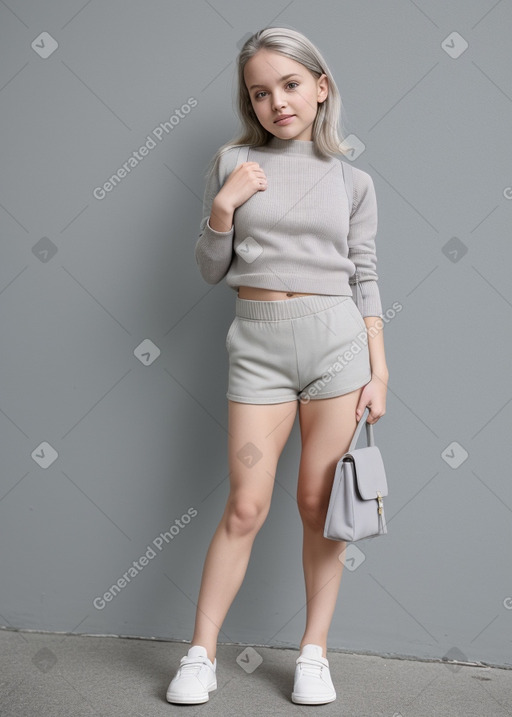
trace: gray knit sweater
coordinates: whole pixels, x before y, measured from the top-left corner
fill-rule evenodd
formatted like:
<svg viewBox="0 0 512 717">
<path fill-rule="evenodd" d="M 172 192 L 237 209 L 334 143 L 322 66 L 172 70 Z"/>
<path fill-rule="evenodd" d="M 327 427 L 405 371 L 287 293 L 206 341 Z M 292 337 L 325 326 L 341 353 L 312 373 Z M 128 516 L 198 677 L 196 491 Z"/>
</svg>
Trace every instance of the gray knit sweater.
<svg viewBox="0 0 512 717">
<path fill-rule="evenodd" d="M 273 138 L 264 146 L 250 148 L 247 161 L 257 161 L 267 176 L 267 188 L 254 194 L 234 212 L 233 225 L 229 231 L 221 232 L 212 229 L 208 221 L 213 201 L 228 176 L 229 154 L 239 148 L 231 148 L 219 158 L 208 178 L 205 189 L 200 233 L 195 248 L 196 261 L 206 282 L 216 284 L 226 277 L 226 284 L 235 289 L 245 286 L 292 292 L 352 296 L 362 316 L 383 316 L 376 270 L 377 201 L 371 175 L 353 166 L 355 208 L 351 216 L 340 163 L 336 157 L 325 158 L 318 154 L 313 141 Z"/>
</svg>

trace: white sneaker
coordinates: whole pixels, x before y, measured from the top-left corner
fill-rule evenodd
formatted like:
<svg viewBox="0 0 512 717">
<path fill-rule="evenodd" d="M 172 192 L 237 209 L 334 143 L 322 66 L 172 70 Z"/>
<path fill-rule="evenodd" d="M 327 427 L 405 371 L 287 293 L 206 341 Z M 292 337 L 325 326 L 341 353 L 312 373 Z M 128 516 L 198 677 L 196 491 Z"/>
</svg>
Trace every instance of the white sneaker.
<svg viewBox="0 0 512 717">
<path fill-rule="evenodd" d="M 171 703 L 190 704 L 199 704 L 209 700 L 209 691 L 217 690 L 216 669 L 216 659 L 212 662 L 208 659 L 206 648 L 196 645 L 189 648 L 187 656 L 181 657 L 180 667 L 169 685 L 166 695 L 167 701 Z"/>
<path fill-rule="evenodd" d="M 322 646 L 307 644 L 302 649 L 300 655 L 296 660 L 296 664 L 292 702 L 299 704 L 324 704 L 336 700 L 336 693 L 331 679 L 328 660 L 322 657 Z"/>
</svg>

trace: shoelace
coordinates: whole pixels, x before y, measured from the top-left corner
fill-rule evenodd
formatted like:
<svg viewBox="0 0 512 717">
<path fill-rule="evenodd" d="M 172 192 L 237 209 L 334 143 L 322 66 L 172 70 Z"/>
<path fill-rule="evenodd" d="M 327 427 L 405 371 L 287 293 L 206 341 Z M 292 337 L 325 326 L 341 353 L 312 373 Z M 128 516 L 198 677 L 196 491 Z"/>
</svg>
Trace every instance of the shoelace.
<svg viewBox="0 0 512 717">
<path fill-rule="evenodd" d="M 304 674 L 308 674 L 316 677 L 320 677 L 325 666 L 324 664 L 315 659 L 301 656 L 297 660 L 297 664 L 303 665 L 302 670 Z"/>
</svg>

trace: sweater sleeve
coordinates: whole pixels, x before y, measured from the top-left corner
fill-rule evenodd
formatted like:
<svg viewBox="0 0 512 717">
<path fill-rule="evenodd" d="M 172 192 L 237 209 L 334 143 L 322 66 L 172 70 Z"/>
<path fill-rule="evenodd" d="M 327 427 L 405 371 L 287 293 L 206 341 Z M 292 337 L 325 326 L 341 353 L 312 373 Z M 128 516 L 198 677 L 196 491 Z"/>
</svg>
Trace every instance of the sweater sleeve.
<svg viewBox="0 0 512 717">
<path fill-rule="evenodd" d="M 354 209 L 350 219 L 350 226 L 348 236 L 348 257 L 355 265 L 355 272 L 349 279 L 349 283 L 352 287 L 354 300 L 363 317 L 368 316 L 382 316 L 382 309 L 376 269 L 377 261 L 375 243 L 378 221 L 377 204 L 375 190 L 372 178 L 369 174 L 355 167 L 353 172 L 354 182 Z"/>
<path fill-rule="evenodd" d="M 213 202 L 216 196 L 222 187 L 226 178 L 225 165 L 224 160 L 226 153 L 218 158 L 208 176 L 204 193 L 202 219 L 200 223 L 200 232 L 195 247 L 195 260 L 205 281 L 210 284 L 218 284 L 227 273 L 232 260 L 234 232 L 234 225 L 227 232 L 222 232 L 212 229 L 209 223 L 209 219 Z"/>
</svg>

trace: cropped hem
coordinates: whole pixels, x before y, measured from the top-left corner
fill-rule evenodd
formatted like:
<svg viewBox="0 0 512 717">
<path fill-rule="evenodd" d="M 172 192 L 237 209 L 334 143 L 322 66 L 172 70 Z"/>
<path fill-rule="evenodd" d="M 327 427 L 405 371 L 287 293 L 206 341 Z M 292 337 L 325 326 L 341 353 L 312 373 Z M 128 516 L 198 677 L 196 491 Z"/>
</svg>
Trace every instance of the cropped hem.
<svg viewBox="0 0 512 717">
<path fill-rule="evenodd" d="M 316 277 L 298 273 L 283 273 L 276 267 L 270 275 L 262 273 L 242 274 L 236 273 L 232 264 L 226 276 L 226 284 L 233 289 L 243 286 L 296 293 L 306 293 L 335 296 L 352 296 L 353 292 L 346 274 L 341 272 L 335 277 Z"/>
<path fill-rule="evenodd" d="M 226 392 L 226 398 L 232 401 L 241 403 L 262 405 L 263 404 L 275 404 L 294 401 L 298 400 L 299 396 L 294 395 L 287 397 L 268 398 L 262 397 L 256 398 L 252 398 L 237 396 Z"/>
<path fill-rule="evenodd" d="M 234 234 L 234 227 L 233 223 L 231 227 L 229 230 L 223 231 L 215 230 L 211 227 L 209 217 L 206 222 L 205 231 L 207 230 L 215 235 L 227 236 L 228 235 Z"/>
<path fill-rule="evenodd" d="M 351 284 L 353 292 L 353 298 L 363 318 L 367 316 L 378 316 L 382 318 L 382 306 L 379 287 L 376 279 L 369 280 L 363 279 L 356 283 Z"/>
</svg>

